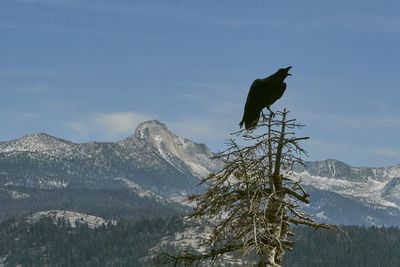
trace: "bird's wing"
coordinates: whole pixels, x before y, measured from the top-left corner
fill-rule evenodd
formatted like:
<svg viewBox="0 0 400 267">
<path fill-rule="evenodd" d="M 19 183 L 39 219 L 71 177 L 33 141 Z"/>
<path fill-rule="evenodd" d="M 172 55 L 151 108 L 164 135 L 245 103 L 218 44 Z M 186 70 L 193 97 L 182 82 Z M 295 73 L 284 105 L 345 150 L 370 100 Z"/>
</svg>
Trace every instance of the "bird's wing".
<svg viewBox="0 0 400 267">
<path fill-rule="evenodd" d="M 254 80 L 250 87 L 246 102 L 246 104 L 249 103 L 257 103 L 257 98 L 259 94 L 262 89 L 262 80 L 258 79 Z"/>
<path fill-rule="evenodd" d="M 245 128 L 248 129 L 254 128 L 257 123 L 259 119 L 262 108 L 259 103 L 259 93 L 262 88 L 260 87 L 262 83 L 261 80 L 256 79 L 252 84 L 249 91 L 246 102 L 244 110 L 244 114 L 241 122 L 240 125 L 241 126 L 245 123 Z"/>
<path fill-rule="evenodd" d="M 269 99 L 269 105 L 271 105 L 276 102 L 276 101 L 282 97 L 286 89 L 286 83 L 282 83 L 274 85 L 274 90 L 271 90 L 270 95 L 268 101 Z"/>
</svg>

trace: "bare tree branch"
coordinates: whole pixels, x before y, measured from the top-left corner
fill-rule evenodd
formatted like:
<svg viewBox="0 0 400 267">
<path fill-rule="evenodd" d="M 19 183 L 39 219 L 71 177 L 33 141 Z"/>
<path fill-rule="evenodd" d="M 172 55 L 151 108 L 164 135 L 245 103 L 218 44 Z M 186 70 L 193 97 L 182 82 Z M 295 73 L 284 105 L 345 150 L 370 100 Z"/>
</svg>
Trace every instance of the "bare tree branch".
<svg viewBox="0 0 400 267">
<path fill-rule="evenodd" d="M 202 244 L 204 253 L 198 254 L 192 252 L 184 251 L 177 255 L 165 252 L 160 254 L 155 258 L 155 262 L 180 264 L 186 266 L 197 264 L 204 261 L 212 261 L 229 253 L 240 252 L 250 260 L 257 254 L 259 258 L 258 266 L 262 267 L 271 266 L 281 266 L 284 253 L 292 248 L 294 244 L 288 237 L 293 235 L 289 228 L 293 225 L 303 225 L 325 229 L 337 229 L 332 225 L 318 223 L 298 208 L 302 205 L 310 203 L 309 196 L 302 187 L 300 181 L 295 179 L 293 169 L 296 164 L 303 164 L 302 157 L 308 154 L 299 144 L 310 137 L 295 137 L 295 129 L 305 126 L 288 117 L 289 111 L 285 109 L 281 111 L 276 111 L 274 116 L 263 116 L 256 129 L 249 131 L 241 130 L 232 134 L 232 138 L 227 141 L 227 148 L 214 157 L 224 162 L 224 167 L 220 170 L 203 179 L 201 183 L 208 186 L 208 190 L 204 194 L 192 196 L 188 199 L 197 205 L 189 217 L 193 220 L 202 220 L 207 219 L 212 227 L 211 233 Z M 247 145 L 241 146 L 244 141 Z"/>
</svg>

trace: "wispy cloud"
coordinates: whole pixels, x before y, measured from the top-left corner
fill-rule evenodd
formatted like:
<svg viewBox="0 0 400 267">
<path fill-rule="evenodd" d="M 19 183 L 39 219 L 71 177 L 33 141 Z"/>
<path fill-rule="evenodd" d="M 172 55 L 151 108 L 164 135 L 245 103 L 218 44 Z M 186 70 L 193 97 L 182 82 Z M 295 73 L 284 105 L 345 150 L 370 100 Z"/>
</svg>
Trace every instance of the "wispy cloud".
<svg viewBox="0 0 400 267">
<path fill-rule="evenodd" d="M 73 121 L 66 124 L 65 126 L 83 136 L 92 135 L 98 135 L 104 138 L 113 139 L 122 137 L 133 133 L 138 124 L 144 121 L 152 119 L 150 115 L 140 113 L 130 112 L 115 112 L 111 113 L 106 113 L 98 114 L 93 117 L 81 120 Z"/>
<path fill-rule="evenodd" d="M 146 120 L 150 120 L 150 116 L 143 114 L 136 113 L 130 112 L 118 112 L 116 113 L 101 114 L 95 119 L 94 123 L 100 127 L 103 128 L 105 133 L 112 136 L 117 135 L 128 133 L 132 132 L 136 127 L 140 123 Z"/>
<path fill-rule="evenodd" d="M 78 0 L 12 0 L 15 2 L 30 4 L 36 5 L 37 6 L 46 5 L 63 6 L 78 7 L 82 6 L 82 4 L 86 1 Z"/>
<path fill-rule="evenodd" d="M 168 126 L 175 131 L 181 136 L 198 140 L 222 139 L 227 136 L 226 125 L 224 125 L 223 121 L 204 118 L 188 118 L 183 120 L 172 122 L 167 123 Z"/>
<path fill-rule="evenodd" d="M 180 136 L 187 138 L 194 141 L 207 144 L 211 149 L 215 151 L 219 150 L 224 149 L 226 140 L 232 137 L 231 134 L 239 129 L 238 121 L 232 121 L 231 119 L 224 116 L 211 116 L 209 117 L 189 117 L 181 120 L 173 121 L 167 121 L 166 123 L 171 130 Z"/>
<path fill-rule="evenodd" d="M 379 147 L 371 145 L 370 146 L 366 145 L 330 140 L 315 139 L 311 139 L 306 143 L 307 149 L 314 151 L 313 154 L 317 154 L 318 156 L 325 155 L 325 156 L 318 159 L 329 158 L 335 158 L 344 160 L 353 161 L 358 161 L 354 156 L 363 157 L 363 159 L 372 159 L 371 164 L 377 164 L 377 157 L 382 159 L 382 158 L 398 160 L 396 159 L 400 157 L 400 149 L 392 147 L 388 147 L 384 146 Z M 340 155 L 339 157 L 336 155 Z"/>
<path fill-rule="evenodd" d="M 400 155 L 400 150 L 395 149 L 386 147 L 382 147 L 378 148 L 372 148 L 368 149 L 371 154 L 382 157 L 399 157 Z"/>
<path fill-rule="evenodd" d="M 131 15 L 167 15 L 174 16 L 169 14 L 168 10 L 171 4 L 159 2 L 157 3 L 152 3 L 151 1 L 139 3 L 141 2 L 136 3 L 133 1 L 127 5 L 120 1 L 103 1 L 73 0 L 9 0 L 12 1 L 17 2 L 25 4 L 34 5 L 38 7 L 44 6 L 48 6 L 64 8 L 71 8 L 92 11 L 96 11 L 106 13 L 113 13 Z"/>
<path fill-rule="evenodd" d="M 332 153 L 343 153 L 346 151 L 350 150 L 354 150 L 356 148 L 352 145 L 350 145 L 338 142 L 335 142 L 331 140 L 328 141 L 319 139 L 315 139 L 311 138 L 313 139 L 308 140 L 306 144 L 306 145 L 310 146 L 315 150 L 322 152 L 323 154 L 327 154 L 327 152 Z"/>
<path fill-rule="evenodd" d="M 310 122 L 316 122 L 325 125 L 330 128 L 347 129 L 361 129 L 389 127 L 392 128 L 400 128 L 400 117 L 384 116 L 377 116 L 354 115 L 338 114 L 334 114 L 311 112 L 300 112 L 300 118 Z"/>
<path fill-rule="evenodd" d="M 57 72 L 53 70 L 0 70 L 0 76 L 7 77 L 47 77 L 56 76 L 57 74 Z"/>
<path fill-rule="evenodd" d="M 125 38 L 127 36 L 125 35 L 119 34 L 111 32 L 98 31 L 90 30 L 91 31 L 86 30 L 65 28 L 54 26 L 43 25 L 37 24 L 18 24 L 6 23 L 2 23 L 0 26 L 2 28 L 10 29 L 15 30 L 32 31 L 36 31 L 54 33 L 62 34 L 83 35 L 101 36 L 106 37 L 121 37 Z"/>
<path fill-rule="evenodd" d="M 91 35 L 89 36 L 112 38 L 117 38 L 133 40 L 143 40 L 152 42 L 173 43 L 196 44 L 199 42 L 196 39 L 195 41 L 187 39 L 181 38 L 174 38 L 158 36 L 155 36 L 147 34 L 142 34 L 128 35 L 124 33 L 119 33 L 115 31 L 106 31 L 88 30 L 84 30 L 76 28 L 65 28 L 54 26 L 43 25 L 37 24 L 21 24 L 1 23 L 0 28 L 4 28 L 9 29 L 27 31 L 33 31 L 46 32 L 60 34 L 65 34 L 86 36 Z"/>
<path fill-rule="evenodd" d="M 26 119 L 35 119 L 39 118 L 39 114 L 31 112 L 26 112 L 28 113 L 23 113 L 19 114 L 19 117 Z"/>
<path fill-rule="evenodd" d="M 43 93 L 47 92 L 51 90 L 51 87 L 48 85 L 44 83 L 25 83 L 16 85 L 10 87 L 10 89 L 16 91 L 14 92 L 23 93 L 32 93 L 34 94 L 39 93 Z"/>
<path fill-rule="evenodd" d="M 400 17 L 396 16 L 386 16 L 374 14 L 353 14 L 335 14 L 327 16 L 327 15 L 311 17 L 303 21 L 300 21 L 293 25 L 297 28 L 310 30 L 311 29 L 318 29 L 322 28 L 327 29 L 342 29 L 351 31 L 364 32 L 400 32 Z"/>
<path fill-rule="evenodd" d="M 139 124 L 145 121 L 155 119 L 155 117 L 148 114 L 132 112 L 113 112 L 111 113 L 102 113 L 68 122 L 64 123 L 64 127 L 70 129 L 84 139 L 90 138 L 95 140 L 114 141 L 132 135 Z M 225 139 L 229 138 L 230 131 L 229 130 L 231 123 L 222 117 L 212 119 L 204 117 L 188 117 L 183 119 L 162 121 L 166 124 L 171 131 L 182 137 L 192 140 L 196 142 L 205 143 L 215 149 L 219 146 L 213 147 L 213 144 L 223 144 Z"/>
<path fill-rule="evenodd" d="M 30 87 L 24 88 L 23 90 L 32 92 L 34 93 L 45 92 L 49 90 L 49 87 L 47 85 L 43 84 L 36 84 Z"/>
<path fill-rule="evenodd" d="M 191 82 L 182 82 L 178 85 L 187 87 L 191 89 L 189 92 L 181 93 L 175 97 L 188 101 L 198 108 L 202 109 L 206 112 L 210 113 L 210 117 L 219 116 L 226 116 L 232 113 L 241 113 L 244 104 L 243 99 L 245 96 L 240 85 L 233 85 L 222 83 L 221 84 L 215 83 Z"/>
<path fill-rule="evenodd" d="M 69 122 L 65 124 L 66 127 L 76 132 L 80 135 L 84 136 L 88 135 L 91 129 L 88 129 L 90 128 L 86 126 L 88 125 L 80 121 L 72 121 L 74 122 Z"/>
</svg>

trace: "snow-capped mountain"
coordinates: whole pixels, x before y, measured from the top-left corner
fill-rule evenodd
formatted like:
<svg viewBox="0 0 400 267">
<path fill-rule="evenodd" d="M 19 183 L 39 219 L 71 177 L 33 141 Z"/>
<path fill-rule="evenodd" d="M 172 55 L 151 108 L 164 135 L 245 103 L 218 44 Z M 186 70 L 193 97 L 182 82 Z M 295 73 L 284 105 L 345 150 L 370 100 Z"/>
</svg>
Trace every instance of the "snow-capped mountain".
<svg viewBox="0 0 400 267">
<path fill-rule="evenodd" d="M 394 224 L 400 224 L 400 165 L 391 166 L 384 168 L 352 167 L 338 160 L 324 160 L 326 161 L 307 162 L 305 166 L 297 166 L 296 170 L 296 177 L 300 179 L 303 185 L 309 187 L 312 191 L 327 192 L 320 194 L 314 193 L 314 195 L 319 195 L 319 208 L 316 201 L 313 202 L 314 213 L 319 214 L 321 219 L 330 220 L 337 220 L 331 216 L 327 216 L 324 212 L 324 208 L 331 209 L 338 208 L 332 202 L 336 201 L 349 202 L 341 205 L 348 206 L 353 206 L 353 208 L 342 209 L 355 215 L 361 208 L 355 209 L 353 205 L 361 205 L 365 209 L 370 209 L 369 214 L 360 219 L 362 223 L 371 224 L 385 224 L 385 216 L 393 216 Z M 331 201 L 326 200 L 332 198 L 336 199 Z M 333 197 L 338 194 L 341 197 Z M 338 214 L 339 209 L 334 212 Z M 375 214 L 374 217 L 369 215 Z"/>
<path fill-rule="evenodd" d="M 144 210 L 148 207 L 166 207 L 182 201 L 186 195 L 204 190 L 198 186 L 199 180 L 210 172 L 221 168 L 222 162 L 210 159 L 214 154 L 203 144 L 198 144 L 173 134 L 164 124 L 154 120 L 140 124 L 133 135 L 117 142 L 103 142 L 75 143 L 45 134 L 31 134 L 15 140 L 0 143 L 0 219 L 21 212 L 33 212 L 41 210 L 73 210 L 82 212 L 110 217 L 118 210 L 122 211 L 133 207 Z M 319 220 L 348 224 L 383 224 L 400 225 L 400 165 L 382 168 L 352 167 L 335 159 L 315 162 L 307 162 L 305 166 L 296 166 L 295 175 L 311 193 L 311 204 L 305 208 L 316 216 Z M 131 210 L 128 216 L 138 216 L 140 212 Z M 115 212 L 106 212 L 102 209 L 110 209 L 110 204 Z"/>
<path fill-rule="evenodd" d="M 178 137 L 169 131 L 165 125 L 156 121 L 149 121 L 139 125 L 134 135 L 118 142 L 112 143 L 93 142 L 80 144 L 74 143 L 43 134 L 26 135 L 20 139 L 0 143 L 0 184 L 32 187 L 45 189 L 71 187 L 87 185 L 98 187 L 120 184 L 130 187 L 123 179 L 134 182 L 145 190 L 149 190 L 165 196 L 174 193 L 198 191 L 194 185 L 211 170 L 217 168 L 218 164 L 209 158 L 213 155 L 204 144 L 197 144 L 185 139 Z"/>
<path fill-rule="evenodd" d="M 200 178 L 208 175 L 211 170 L 215 170 L 221 165 L 212 160 L 213 153 L 208 149 L 206 145 L 193 143 L 192 141 L 179 137 L 169 131 L 166 125 L 154 120 L 142 124 L 138 126 L 135 133 L 135 137 L 140 140 L 142 140 L 156 147 L 160 154 L 169 162 L 173 165 L 175 164 L 170 161 L 175 157 L 181 159 L 189 168 L 194 176 L 196 176 Z"/>
<path fill-rule="evenodd" d="M 190 194 L 202 190 L 198 185 L 200 179 L 209 171 L 218 167 L 218 163 L 211 160 L 212 154 L 207 147 L 176 136 L 163 124 L 155 121 L 141 123 L 133 135 L 118 142 L 94 142 L 78 144 L 44 134 L 26 135 L 19 139 L 0 143 L 0 220 L 23 211 L 33 212 L 45 209 L 71 209 L 84 212 L 101 212 L 95 215 L 118 216 L 126 216 L 155 215 L 182 208 L 176 202 L 186 204 L 183 200 Z M 146 208 L 155 211 L 146 214 Z"/>
<path fill-rule="evenodd" d="M 400 165 L 392 166 L 385 168 L 352 167 L 342 162 L 335 160 L 327 160 L 318 162 L 307 162 L 306 167 L 302 169 L 297 169 L 297 173 L 301 179 L 304 185 L 312 186 L 318 189 L 337 193 L 343 196 L 360 200 L 371 205 L 386 207 L 400 208 L 400 196 L 396 196 L 395 192 L 400 189 L 399 185 L 400 169 Z M 388 197 L 393 200 L 391 202 Z M 392 195 L 390 198 L 388 194 Z"/>
</svg>

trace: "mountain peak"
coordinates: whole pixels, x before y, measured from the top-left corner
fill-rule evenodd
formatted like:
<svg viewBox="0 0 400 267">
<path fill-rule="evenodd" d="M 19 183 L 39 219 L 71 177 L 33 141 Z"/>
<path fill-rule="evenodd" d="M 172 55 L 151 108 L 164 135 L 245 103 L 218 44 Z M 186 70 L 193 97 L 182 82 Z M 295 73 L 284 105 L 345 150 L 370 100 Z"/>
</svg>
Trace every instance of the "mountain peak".
<svg viewBox="0 0 400 267">
<path fill-rule="evenodd" d="M 177 143 L 182 143 L 186 140 L 179 137 L 170 131 L 166 125 L 156 120 L 150 120 L 152 121 L 147 121 L 140 124 L 136 129 L 135 134 L 135 138 L 142 140 L 152 145 L 160 150 L 167 150 L 167 152 L 177 155 L 175 147 Z"/>
<path fill-rule="evenodd" d="M 58 139 L 58 138 L 45 133 L 30 133 L 22 136 L 19 140 L 26 139 L 24 140 L 31 139 L 39 140 L 48 139 Z"/>
<path fill-rule="evenodd" d="M 64 149 L 75 143 L 62 139 L 43 133 L 34 133 L 32 134 L 27 134 L 18 139 L 9 141 L 8 142 L 0 143 L 0 152 L 8 152 L 25 151 L 29 151 L 33 152 L 51 150 Z"/>
<path fill-rule="evenodd" d="M 154 126 L 159 126 L 166 127 L 166 125 L 155 119 L 151 120 L 145 121 L 139 124 L 138 127 L 143 126 L 153 125 Z"/>
<path fill-rule="evenodd" d="M 213 155 L 209 149 L 203 144 L 198 144 L 184 138 L 178 136 L 169 130 L 166 125 L 156 120 L 152 120 L 141 123 L 137 128 L 135 132 L 135 138 L 143 141 L 151 145 L 156 148 L 161 156 L 169 162 L 173 162 L 171 156 L 175 156 L 184 162 L 195 176 L 202 177 L 208 175 L 209 171 L 219 167 L 218 163 L 215 163 L 210 159 Z"/>
<path fill-rule="evenodd" d="M 146 139 L 150 136 L 153 136 L 161 133 L 162 132 L 166 132 L 172 134 L 166 125 L 162 123 L 157 120 L 149 120 L 151 121 L 146 121 L 138 125 L 135 131 L 135 137 L 139 139 Z"/>
</svg>

